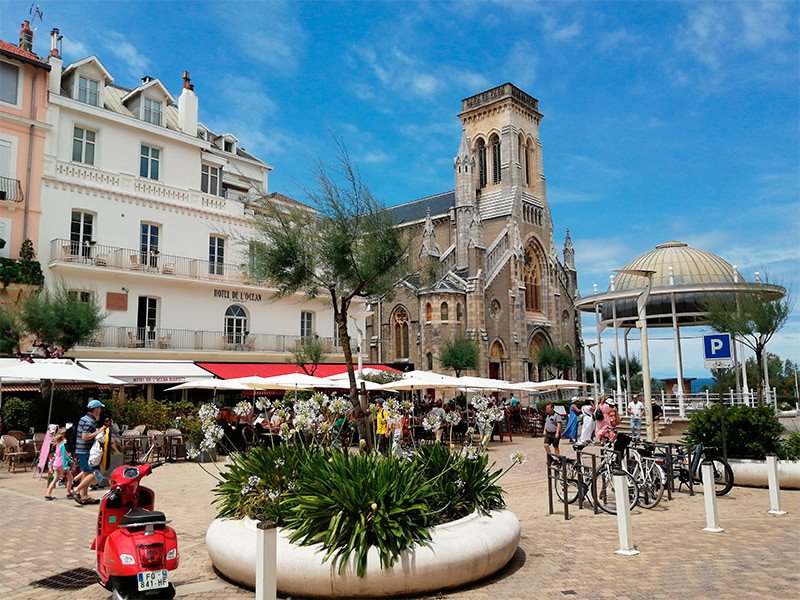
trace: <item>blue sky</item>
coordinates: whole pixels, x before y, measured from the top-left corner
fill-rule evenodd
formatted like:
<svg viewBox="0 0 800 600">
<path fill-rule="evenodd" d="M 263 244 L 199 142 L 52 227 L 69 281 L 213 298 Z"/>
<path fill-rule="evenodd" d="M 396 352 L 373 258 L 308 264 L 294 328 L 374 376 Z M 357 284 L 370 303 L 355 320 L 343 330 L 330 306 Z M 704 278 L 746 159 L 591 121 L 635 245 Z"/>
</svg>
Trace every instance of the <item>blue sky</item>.
<svg viewBox="0 0 800 600">
<path fill-rule="evenodd" d="M 213 130 L 233 132 L 247 149 L 273 166 L 269 188 L 303 200 L 302 187 L 311 184 L 311 158 L 328 159 L 333 150 L 331 133 L 342 137 L 372 190 L 389 205 L 453 189 L 452 161 L 460 138 L 460 99 L 509 80 L 539 99 L 544 118 L 540 132 L 557 248 L 569 228 L 575 244 L 581 292 L 590 295 L 594 283 L 605 289 L 611 271 L 661 242 L 677 239 L 722 256 L 751 278 L 756 269 L 800 294 L 800 18 L 798 2 L 527 2 L 523 1 L 391 2 L 104 2 L 40 0 L 45 19 L 37 22 L 36 52 L 47 54 L 50 28 L 60 27 L 66 63 L 96 53 L 120 85 L 134 87 L 142 75 L 158 76 L 177 97 L 183 69 L 189 69 L 200 100 L 200 119 Z M 27 16 L 31 3 L 0 0 L 0 37 L 16 43 L 19 23 Z M 800 307 L 771 346 L 782 357 L 800 361 Z M 656 340 L 651 347 L 655 375 L 674 376 L 672 343 Z M 684 346 L 686 375 L 706 376 L 697 339 L 688 339 Z M 671 338 L 668 330 L 653 337 Z M 586 338 L 594 336 L 587 321 Z"/>
</svg>

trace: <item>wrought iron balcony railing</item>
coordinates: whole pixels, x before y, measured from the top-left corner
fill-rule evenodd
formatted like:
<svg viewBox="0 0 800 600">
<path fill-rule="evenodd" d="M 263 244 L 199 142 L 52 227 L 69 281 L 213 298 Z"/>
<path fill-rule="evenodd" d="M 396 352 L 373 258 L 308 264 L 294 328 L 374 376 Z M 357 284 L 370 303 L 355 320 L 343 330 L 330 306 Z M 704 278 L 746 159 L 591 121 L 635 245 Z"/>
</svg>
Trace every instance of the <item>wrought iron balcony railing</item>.
<svg viewBox="0 0 800 600">
<path fill-rule="evenodd" d="M 107 348 L 115 348 L 177 350 L 230 351 L 253 352 L 268 352 L 287 353 L 295 349 L 298 343 L 302 341 L 302 336 L 252 333 L 241 331 L 217 331 L 162 328 L 152 328 L 105 326 L 87 343 L 82 347 Z M 321 338 L 317 338 L 326 353 L 336 354 L 341 352 L 341 348 L 333 338 Z"/>
<path fill-rule="evenodd" d="M 224 263 L 162 253 L 155 251 L 144 251 L 89 242 L 76 242 L 65 239 L 55 239 L 51 241 L 50 264 L 65 264 L 85 266 L 95 268 L 119 270 L 143 274 L 206 280 L 224 283 L 253 284 L 246 266 Z"/>
<path fill-rule="evenodd" d="M 24 198 L 20 182 L 19 180 L 0 176 L 0 201 L 17 202 L 22 202 Z"/>
</svg>

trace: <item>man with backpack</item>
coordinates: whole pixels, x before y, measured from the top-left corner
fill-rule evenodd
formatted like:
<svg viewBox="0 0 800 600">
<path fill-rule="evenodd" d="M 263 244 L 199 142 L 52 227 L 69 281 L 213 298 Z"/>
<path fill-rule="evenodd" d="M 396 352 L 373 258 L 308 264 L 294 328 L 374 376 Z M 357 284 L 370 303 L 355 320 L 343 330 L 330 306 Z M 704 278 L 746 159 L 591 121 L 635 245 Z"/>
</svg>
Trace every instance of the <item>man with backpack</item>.
<svg viewBox="0 0 800 600">
<path fill-rule="evenodd" d="M 91 498 L 88 493 L 90 486 L 98 481 L 94 473 L 96 466 L 90 465 L 90 453 L 95 441 L 101 439 L 106 427 L 98 427 L 98 422 L 103 405 L 98 399 L 90 399 L 87 406 L 89 412 L 80 419 L 77 428 L 75 454 L 83 474 L 80 484 L 74 489 L 75 501 L 80 505 L 99 503 L 99 500 Z"/>
</svg>

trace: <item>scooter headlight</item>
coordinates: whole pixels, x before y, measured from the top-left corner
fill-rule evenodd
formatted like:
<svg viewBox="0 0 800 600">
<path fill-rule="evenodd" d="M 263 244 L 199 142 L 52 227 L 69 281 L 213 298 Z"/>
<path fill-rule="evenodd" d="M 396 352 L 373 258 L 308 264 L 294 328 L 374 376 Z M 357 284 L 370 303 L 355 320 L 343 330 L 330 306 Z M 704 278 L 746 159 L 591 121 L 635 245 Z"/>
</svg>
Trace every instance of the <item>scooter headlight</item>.
<svg viewBox="0 0 800 600">
<path fill-rule="evenodd" d="M 135 564 L 135 560 L 133 556 L 128 554 L 120 554 L 120 559 L 122 564 L 125 565 L 133 565 Z"/>
<path fill-rule="evenodd" d="M 172 560 L 176 558 L 177 556 L 177 549 L 172 548 L 167 554 L 167 560 Z"/>
</svg>

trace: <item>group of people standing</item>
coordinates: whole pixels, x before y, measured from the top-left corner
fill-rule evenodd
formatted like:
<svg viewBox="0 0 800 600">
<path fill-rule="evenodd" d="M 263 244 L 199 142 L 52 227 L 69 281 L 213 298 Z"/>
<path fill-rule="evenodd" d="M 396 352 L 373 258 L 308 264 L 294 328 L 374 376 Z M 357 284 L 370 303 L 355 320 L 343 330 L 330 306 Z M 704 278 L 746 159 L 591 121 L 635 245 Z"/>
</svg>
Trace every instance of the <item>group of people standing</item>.
<svg viewBox="0 0 800 600">
<path fill-rule="evenodd" d="M 596 402 L 591 396 L 583 400 L 573 396 L 568 412 L 566 426 L 563 425 L 563 417 L 556 412 L 553 402 L 545 406 L 544 441 L 545 451 L 549 453 L 559 454 L 559 443 L 561 439 L 577 443 L 582 447 L 590 444 L 594 440 L 600 443 L 614 439 L 617 426 L 621 423 L 616 401 L 612 398 L 599 397 Z M 641 395 L 635 395 L 627 407 L 627 413 L 630 418 L 633 439 L 637 440 L 641 439 L 641 429 L 644 412 L 644 405 Z M 654 399 L 652 405 L 655 437 L 658 441 L 658 423 L 664 412 Z"/>
</svg>

